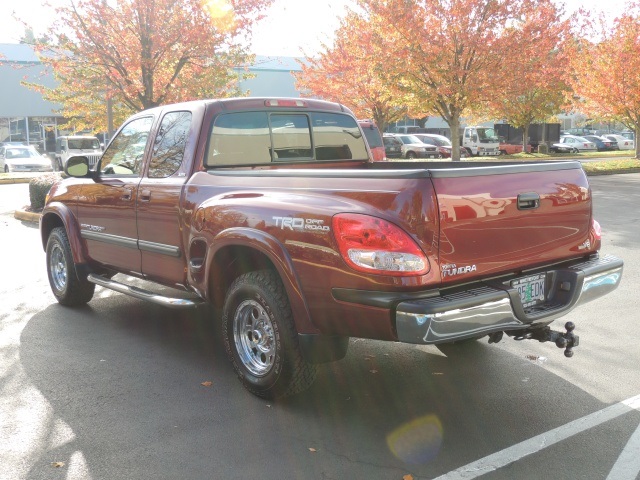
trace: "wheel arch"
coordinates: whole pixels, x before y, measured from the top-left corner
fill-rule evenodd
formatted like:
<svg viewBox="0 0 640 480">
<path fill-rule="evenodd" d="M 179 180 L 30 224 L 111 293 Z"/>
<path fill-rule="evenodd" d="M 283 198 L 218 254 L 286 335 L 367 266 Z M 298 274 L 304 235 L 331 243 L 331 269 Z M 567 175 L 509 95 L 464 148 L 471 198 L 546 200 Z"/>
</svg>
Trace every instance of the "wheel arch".
<svg viewBox="0 0 640 480">
<path fill-rule="evenodd" d="M 286 290 L 298 333 L 319 333 L 318 329 L 312 324 L 309 312 L 298 277 L 294 269 L 293 262 L 289 254 L 282 244 L 274 237 L 264 232 L 248 228 L 233 228 L 220 233 L 214 240 L 208 252 L 207 276 L 208 282 L 207 293 L 210 300 L 216 307 L 222 307 L 226 293 L 233 282 L 238 276 L 250 271 L 265 269 L 274 270 L 279 276 Z"/>
<path fill-rule="evenodd" d="M 57 227 L 64 227 L 72 250 L 73 260 L 75 264 L 82 264 L 86 263 L 86 255 L 83 242 L 80 236 L 80 231 L 76 218 L 68 207 L 62 204 L 53 204 L 47 206 L 40 219 L 40 232 L 43 249 L 46 250 L 49 236 L 52 230 Z"/>
</svg>

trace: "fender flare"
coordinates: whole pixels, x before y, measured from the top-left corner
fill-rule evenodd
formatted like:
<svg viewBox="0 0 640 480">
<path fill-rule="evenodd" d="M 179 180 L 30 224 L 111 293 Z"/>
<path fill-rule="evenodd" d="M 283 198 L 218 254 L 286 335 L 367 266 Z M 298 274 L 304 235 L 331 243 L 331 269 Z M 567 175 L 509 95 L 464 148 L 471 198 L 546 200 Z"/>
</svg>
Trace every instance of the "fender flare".
<svg viewBox="0 0 640 480">
<path fill-rule="evenodd" d="M 298 332 L 308 334 L 316 334 L 321 333 L 312 322 L 307 303 L 302 291 L 301 285 L 290 255 L 283 245 L 276 237 L 259 230 L 243 227 L 233 227 L 218 233 L 210 244 L 207 256 L 206 273 L 206 279 L 210 278 L 211 269 L 218 251 L 229 246 L 239 246 L 251 248 L 266 256 L 275 267 L 285 287 Z"/>
<path fill-rule="evenodd" d="M 46 252 L 48 238 L 50 231 L 54 228 L 51 224 L 57 224 L 56 219 L 62 222 L 67 234 L 71 248 L 74 264 L 87 264 L 87 256 L 84 242 L 81 237 L 79 225 L 76 217 L 68 206 L 60 202 L 52 202 L 46 206 L 42 213 L 40 221 L 40 231 L 43 248 Z"/>
</svg>

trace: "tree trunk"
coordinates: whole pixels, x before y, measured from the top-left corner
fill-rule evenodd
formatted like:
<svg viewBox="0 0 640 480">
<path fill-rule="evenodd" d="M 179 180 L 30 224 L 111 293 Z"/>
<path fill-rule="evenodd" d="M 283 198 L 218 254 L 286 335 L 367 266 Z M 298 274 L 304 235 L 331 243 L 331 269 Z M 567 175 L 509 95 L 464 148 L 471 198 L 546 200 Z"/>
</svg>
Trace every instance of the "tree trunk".
<svg viewBox="0 0 640 480">
<path fill-rule="evenodd" d="M 448 122 L 450 129 L 451 134 L 452 152 L 451 161 L 460 161 L 461 144 L 459 131 L 460 129 L 460 116 L 454 113 Z"/>
<path fill-rule="evenodd" d="M 523 126 L 523 153 L 528 153 L 528 145 L 529 133 L 528 135 L 530 125 L 531 124 L 527 123 Z"/>
</svg>

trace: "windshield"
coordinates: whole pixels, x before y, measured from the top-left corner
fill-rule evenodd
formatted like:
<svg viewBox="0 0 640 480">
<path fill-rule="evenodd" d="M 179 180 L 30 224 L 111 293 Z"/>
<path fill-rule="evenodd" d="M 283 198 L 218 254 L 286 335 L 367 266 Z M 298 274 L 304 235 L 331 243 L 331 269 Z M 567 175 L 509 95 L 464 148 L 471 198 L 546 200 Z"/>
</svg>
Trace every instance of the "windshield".
<svg viewBox="0 0 640 480">
<path fill-rule="evenodd" d="M 494 128 L 477 128 L 477 134 L 480 142 L 498 142 L 498 137 L 495 132 Z"/>
<path fill-rule="evenodd" d="M 423 142 L 438 146 L 451 146 L 451 142 L 445 137 L 442 138 L 438 137 L 423 137 Z"/>
<path fill-rule="evenodd" d="M 418 137 L 411 135 L 401 135 L 399 137 L 403 144 L 420 144 L 422 143 Z"/>
<path fill-rule="evenodd" d="M 40 156 L 34 149 L 25 147 L 26 148 L 11 148 L 7 149 L 5 155 L 7 159 L 18 158 L 36 158 Z"/>
<path fill-rule="evenodd" d="M 86 150 L 91 149 L 95 150 L 100 149 L 100 145 L 98 139 L 84 138 L 78 139 L 68 139 L 68 148 L 71 150 Z"/>
</svg>

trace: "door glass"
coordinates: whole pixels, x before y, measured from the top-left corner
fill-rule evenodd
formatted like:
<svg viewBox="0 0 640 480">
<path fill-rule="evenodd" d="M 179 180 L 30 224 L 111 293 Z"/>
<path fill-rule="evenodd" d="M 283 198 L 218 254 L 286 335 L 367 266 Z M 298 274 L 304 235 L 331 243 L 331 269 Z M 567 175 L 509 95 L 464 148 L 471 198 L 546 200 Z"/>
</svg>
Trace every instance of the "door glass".
<svg viewBox="0 0 640 480">
<path fill-rule="evenodd" d="M 160 128 L 154 143 L 152 157 L 150 163 L 148 175 L 151 178 L 165 178 L 171 176 L 179 169 L 183 159 L 189 131 L 191 124 L 192 112 L 171 112 L 164 116 Z"/>
<path fill-rule="evenodd" d="M 147 139 L 153 123 L 153 117 L 144 117 L 132 121 L 128 124 L 118 133 L 102 156 L 100 165 L 101 171 L 104 176 L 140 175 Z"/>
</svg>

